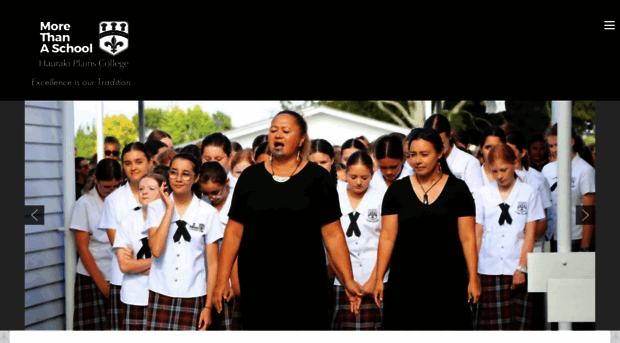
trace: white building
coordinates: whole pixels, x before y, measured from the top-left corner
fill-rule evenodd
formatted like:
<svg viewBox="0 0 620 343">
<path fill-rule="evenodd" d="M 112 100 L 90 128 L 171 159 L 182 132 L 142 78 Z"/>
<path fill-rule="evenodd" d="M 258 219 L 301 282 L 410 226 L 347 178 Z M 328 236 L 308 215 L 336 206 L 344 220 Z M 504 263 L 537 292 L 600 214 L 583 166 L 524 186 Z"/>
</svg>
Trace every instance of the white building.
<svg viewBox="0 0 620 343">
<path fill-rule="evenodd" d="M 298 112 L 303 115 L 308 125 L 308 134 L 311 139 L 324 139 L 328 141 L 333 145 L 341 145 L 345 140 L 363 135 L 370 141 L 372 141 L 381 136 L 393 132 L 399 132 L 407 135 L 412 129 L 396 125 L 391 124 L 323 106 L 314 106 L 298 111 Z M 253 140 L 259 135 L 268 133 L 272 118 L 261 121 L 235 129 L 223 132 L 231 141 L 240 143 L 243 148 L 251 148 Z M 185 143 L 175 146 L 175 148 L 184 146 L 202 141 L 202 139 Z"/>
</svg>

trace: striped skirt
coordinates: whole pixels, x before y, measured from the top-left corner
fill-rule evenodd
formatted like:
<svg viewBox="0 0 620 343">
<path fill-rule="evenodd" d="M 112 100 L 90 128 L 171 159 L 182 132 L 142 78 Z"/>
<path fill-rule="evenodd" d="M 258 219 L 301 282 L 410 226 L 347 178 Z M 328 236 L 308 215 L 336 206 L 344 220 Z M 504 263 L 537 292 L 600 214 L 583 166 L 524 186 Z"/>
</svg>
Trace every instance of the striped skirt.
<svg viewBox="0 0 620 343">
<path fill-rule="evenodd" d="M 212 314 L 213 318 L 212 320 L 215 325 L 210 326 L 210 328 L 223 331 L 238 331 L 242 329 L 241 321 L 240 302 L 239 298 L 235 297 L 228 302 L 222 300 L 222 312 L 218 314 L 214 307 L 212 310 Z"/>
<path fill-rule="evenodd" d="M 123 322 L 125 317 L 124 306 L 120 299 L 121 286 L 112 284 L 110 284 L 110 295 L 108 305 L 108 314 L 106 322 L 106 330 L 118 331 L 124 326 Z"/>
<path fill-rule="evenodd" d="M 140 306 L 127 304 L 123 303 L 125 316 L 124 323 L 120 330 L 131 331 L 142 331 L 146 330 L 147 310 L 148 306 Z"/>
<path fill-rule="evenodd" d="M 198 330 L 200 315 L 205 305 L 206 299 L 206 295 L 194 298 L 172 298 L 149 290 L 149 300 L 148 304 L 146 330 Z"/>
<path fill-rule="evenodd" d="M 481 290 L 481 294 L 476 317 L 475 330 L 531 330 L 533 303 L 533 294 L 527 291 L 527 278 L 525 285 L 511 290 L 513 275 L 484 275 L 480 274 Z"/>
<path fill-rule="evenodd" d="M 84 330 L 104 330 L 106 327 L 106 319 L 108 307 L 108 300 L 99 289 L 91 277 L 79 274 L 76 274 L 74 293 L 74 304 L 73 327 L 73 331 Z"/>
<path fill-rule="evenodd" d="M 331 326 L 331 330 L 380 330 L 382 322 L 383 306 L 377 307 L 373 297 L 363 297 L 358 316 L 351 312 L 351 306 L 343 286 L 333 285 L 334 305 Z"/>
</svg>

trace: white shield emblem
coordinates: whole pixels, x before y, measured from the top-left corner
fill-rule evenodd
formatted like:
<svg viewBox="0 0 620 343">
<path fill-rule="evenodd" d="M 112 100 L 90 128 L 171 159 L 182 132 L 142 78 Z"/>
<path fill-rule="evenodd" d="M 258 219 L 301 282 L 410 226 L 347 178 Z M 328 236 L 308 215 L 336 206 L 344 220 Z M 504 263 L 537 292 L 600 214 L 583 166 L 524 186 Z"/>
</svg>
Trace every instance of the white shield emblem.
<svg viewBox="0 0 620 343">
<path fill-rule="evenodd" d="M 376 222 L 379 220 L 378 215 L 378 210 L 376 209 L 368 209 L 367 221 L 372 222 Z"/>
<path fill-rule="evenodd" d="M 528 214 L 527 213 L 527 202 L 519 202 L 518 204 L 516 213 L 522 215 Z"/>
<path fill-rule="evenodd" d="M 114 56 L 124 51 L 128 48 L 128 23 L 125 21 L 107 21 L 100 23 L 99 43 L 99 47 L 104 51 Z"/>
</svg>

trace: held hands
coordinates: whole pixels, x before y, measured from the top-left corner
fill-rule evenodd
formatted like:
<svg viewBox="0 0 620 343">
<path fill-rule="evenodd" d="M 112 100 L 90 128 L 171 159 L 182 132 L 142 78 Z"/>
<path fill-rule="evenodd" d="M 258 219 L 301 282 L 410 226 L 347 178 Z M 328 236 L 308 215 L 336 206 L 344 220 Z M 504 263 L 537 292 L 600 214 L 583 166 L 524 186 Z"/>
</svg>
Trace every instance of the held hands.
<svg viewBox="0 0 620 343">
<path fill-rule="evenodd" d="M 199 326 L 198 331 L 206 331 L 207 327 L 211 324 L 211 306 L 203 308 L 203 309 L 200 315 L 199 322 Z"/>
<path fill-rule="evenodd" d="M 475 278 L 470 278 L 470 280 L 468 286 L 468 301 L 471 301 L 473 297 L 473 304 L 479 303 L 478 302 L 481 294 L 481 290 L 480 281 L 478 275 L 476 274 Z"/>
<path fill-rule="evenodd" d="M 352 279 L 349 279 L 344 285 L 345 291 L 349 300 L 351 303 L 351 312 L 357 315 L 359 312 L 359 307 L 360 309 L 363 293 L 361 285 Z"/>
<path fill-rule="evenodd" d="M 165 191 L 167 184 L 166 182 L 163 182 L 161 186 L 158 189 L 160 196 L 162 200 L 166 206 L 167 209 L 172 208 L 174 208 L 174 203 L 167 192 Z"/>
<path fill-rule="evenodd" d="M 376 282 L 376 279 L 371 277 L 362 287 L 363 296 L 373 297 L 374 295 L 374 290 Z"/>
<path fill-rule="evenodd" d="M 518 287 L 521 287 L 525 285 L 525 281 L 526 279 L 525 274 L 517 270 L 516 270 L 514 274 L 513 275 L 513 281 L 511 287 L 513 290 Z"/>
</svg>

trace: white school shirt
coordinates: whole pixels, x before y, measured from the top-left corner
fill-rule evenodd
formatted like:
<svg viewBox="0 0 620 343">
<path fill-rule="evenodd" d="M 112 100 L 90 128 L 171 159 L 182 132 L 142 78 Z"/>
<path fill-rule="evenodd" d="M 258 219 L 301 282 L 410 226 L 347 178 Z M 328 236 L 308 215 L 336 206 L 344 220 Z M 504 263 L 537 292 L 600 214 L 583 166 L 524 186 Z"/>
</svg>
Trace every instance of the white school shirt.
<svg viewBox="0 0 620 343">
<path fill-rule="evenodd" d="M 484 169 L 484 165 L 486 164 L 484 164 L 480 166 L 480 172 L 483 185 L 484 186 L 491 184 L 488 179 L 486 173 Z M 495 181 L 494 179 L 493 181 Z"/>
<path fill-rule="evenodd" d="M 369 187 L 355 211 L 352 210 L 347 191 L 348 183 L 337 185 L 342 216 L 340 220 L 349 249 L 354 279 L 356 281 L 362 285 L 368 281 L 376 264 L 379 239 L 381 231 L 381 208 L 384 192 L 377 189 L 372 189 Z M 349 213 L 356 212 L 360 213 L 357 222 L 361 234 L 358 238 L 354 233 L 349 237 L 346 236 L 350 222 Z M 383 282 L 387 282 L 389 273 L 389 270 L 385 275 Z M 335 285 L 341 285 L 337 277 L 334 281 Z"/>
<path fill-rule="evenodd" d="M 533 170 L 533 168 L 529 168 L 528 172 L 524 169 L 522 170 L 514 170 L 517 174 L 521 181 L 526 183 L 533 187 L 538 193 L 540 196 L 543 208 L 544 209 L 549 209 L 551 206 L 551 193 L 546 181 L 544 182 L 540 179 L 533 173 L 529 172 L 529 170 Z M 543 246 L 545 239 L 544 234 L 539 240 L 535 242 L 534 252 L 543 252 Z M 542 178 L 546 180 L 542 175 L 541 173 Z"/>
<path fill-rule="evenodd" d="M 586 194 L 591 193 L 595 193 L 595 169 L 591 166 L 577 154 L 576 154 L 571 163 L 571 240 L 577 240 L 582 238 L 583 226 L 576 224 L 576 206 L 582 205 L 582 197 Z M 548 163 L 543 169 L 542 173 L 547 179 L 552 188 L 557 182 L 557 161 Z M 558 188 L 556 187 L 551 193 L 551 198 L 553 206 L 553 222 L 557 224 L 557 220 Z M 554 238 L 557 240 L 557 231 L 554 227 Z"/>
<path fill-rule="evenodd" d="M 470 192 L 474 193 L 479 188 L 483 186 L 482 174 L 480 174 L 479 163 L 478 159 L 467 153 L 462 151 L 453 145 L 451 153 L 446 160 L 449 167 L 454 176 L 466 182 Z"/>
<path fill-rule="evenodd" d="M 138 210 L 132 209 L 126 219 L 121 222 L 116 234 L 113 248 L 123 248 L 130 246 L 134 252 L 133 257 L 137 259 L 137 256 L 143 245 L 141 239 L 149 237 L 145 232 L 146 222 L 143 217 L 142 206 Z M 122 303 L 138 306 L 147 306 L 149 297 L 148 284 L 148 276 L 138 273 L 125 273 L 122 282 L 120 295 Z M 145 259 L 148 257 L 141 257 Z"/>
<path fill-rule="evenodd" d="M 76 201 L 71 220 L 70 228 L 75 230 L 88 232 L 90 236 L 89 245 L 88 247 L 93 257 L 98 268 L 106 280 L 110 279 L 113 251 L 106 233 L 107 232 L 97 229 L 99 224 L 104 205 L 103 201 L 94 187 L 93 189 L 82 196 Z M 77 264 L 77 273 L 83 275 L 90 276 L 86 270 L 80 257 Z"/>
<path fill-rule="evenodd" d="M 517 179 L 506 200 L 502 200 L 498 186 L 496 181 L 479 189 L 474 195 L 476 210 L 476 223 L 484 225 L 478 264 L 478 273 L 486 275 L 513 275 L 517 268 L 520 259 L 525 236 L 525 227 L 526 223 L 539 220 L 545 218 L 540 196 L 536 190 L 529 185 Z M 510 206 L 508 211 L 513 221 L 510 225 L 506 220 L 503 225 L 499 225 L 499 219 L 502 212 L 500 206 L 503 202 Z"/>
<path fill-rule="evenodd" d="M 377 190 L 381 192 L 381 199 L 387 190 L 388 186 L 385 181 L 381 172 L 379 168 L 378 170 L 373 173 L 372 178 L 369 185 L 369 189 L 371 188 Z M 398 180 L 410 176 L 414 172 L 411 169 L 411 174 L 407 172 L 403 169 L 397 179 Z M 344 185 L 348 185 L 349 183 L 343 182 Z"/>
<path fill-rule="evenodd" d="M 105 233 L 107 228 L 117 230 L 121 225 L 120 223 L 128 216 L 133 209 L 140 206 L 133 195 L 128 181 L 126 184 L 120 187 L 106 197 L 100 223 L 97 227 Z M 112 257 L 110 284 L 120 286 L 122 285 L 123 275 L 118 264 L 118 257 L 113 252 Z"/>
<path fill-rule="evenodd" d="M 408 174 L 409 175 L 413 175 L 414 171 L 412 167 L 411 167 L 407 161 L 405 161 L 405 163 L 403 165 L 403 172 Z"/>
<path fill-rule="evenodd" d="M 175 298 L 194 298 L 206 295 L 207 279 L 205 264 L 205 245 L 215 242 L 223 237 L 223 231 L 217 210 L 193 194 L 191 203 L 182 217 L 180 217 L 175 207 L 172 218 L 165 247 L 160 257 L 153 259 L 148 281 L 148 288 L 154 292 Z M 148 210 L 146 230 L 153 227 L 159 227 L 166 210 L 163 200 L 159 199 L 148 204 Z M 173 237 L 177 229 L 176 220 L 185 220 L 186 226 L 191 238 L 189 243 L 182 236 L 178 242 L 174 242 Z M 170 194 L 171 199 L 174 200 L 174 194 Z"/>
<path fill-rule="evenodd" d="M 227 176 L 229 180 L 229 185 L 231 188 L 232 190 L 236 184 L 238 180 L 237 178 L 232 175 L 230 171 L 229 171 L 227 175 Z"/>
</svg>

